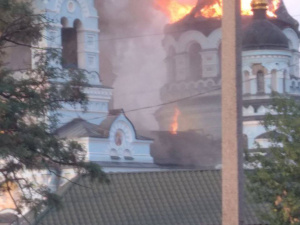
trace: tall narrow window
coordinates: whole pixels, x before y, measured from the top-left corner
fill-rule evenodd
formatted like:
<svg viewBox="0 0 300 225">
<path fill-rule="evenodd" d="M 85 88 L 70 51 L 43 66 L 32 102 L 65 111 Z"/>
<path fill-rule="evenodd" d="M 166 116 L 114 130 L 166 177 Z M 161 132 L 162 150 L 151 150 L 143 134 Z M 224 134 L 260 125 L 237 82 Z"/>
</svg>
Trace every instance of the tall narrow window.
<svg viewBox="0 0 300 225">
<path fill-rule="evenodd" d="M 218 50 L 218 68 L 219 72 L 218 70 L 218 76 L 221 76 L 222 66 L 222 44 L 220 44 Z"/>
<path fill-rule="evenodd" d="M 272 91 L 277 91 L 277 75 L 276 70 L 272 70 L 271 75 L 271 85 Z"/>
<path fill-rule="evenodd" d="M 257 93 L 260 94 L 265 93 L 265 88 L 264 75 L 263 70 L 262 72 L 261 70 L 257 72 Z"/>
<path fill-rule="evenodd" d="M 169 81 L 172 81 L 176 79 L 176 66 L 175 51 L 173 47 L 170 47 L 169 51 L 168 49 L 168 55 L 166 59 L 167 68 L 168 78 Z"/>
<path fill-rule="evenodd" d="M 249 142 L 248 144 L 249 140 L 248 142 L 248 136 L 245 134 L 243 134 L 243 147 L 244 151 L 245 149 L 249 149 L 248 148 Z"/>
<path fill-rule="evenodd" d="M 75 27 L 76 26 L 72 27 L 63 27 L 61 31 L 62 35 L 62 66 L 65 68 L 73 68 L 71 67 L 77 68 L 78 66 L 77 41 L 77 31 Z"/>
<path fill-rule="evenodd" d="M 202 65 L 201 50 L 201 46 L 197 43 L 195 43 L 191 45 L 189 49 L 189 59 L 190 75 L 190 79 L 194 81 L 199 80 L 202 76 Z"/>
<path fill-rule="evenodd" d="M 283 84 L 283 93 L 286 93 L 286 84 L 287 76 L 287 72 L 288 71 L 284 70 L 283 75 L 284 75 Z"/>
<path fill-rule="evenodd" d="M 248 71 L 244 71 L 244 81 L 243 79 L 244 89 L 243 94 L 250 94 L 251 92 L 251 84 L 250 75 Z"/>
</svg>

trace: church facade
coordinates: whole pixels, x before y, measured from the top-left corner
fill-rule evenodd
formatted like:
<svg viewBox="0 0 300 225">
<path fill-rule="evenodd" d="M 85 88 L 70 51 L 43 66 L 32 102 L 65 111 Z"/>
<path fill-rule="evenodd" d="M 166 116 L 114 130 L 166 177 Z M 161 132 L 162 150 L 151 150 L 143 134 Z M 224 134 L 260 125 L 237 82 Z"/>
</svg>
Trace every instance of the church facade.
<svg viewBox="0 0 300 225">
<path fill-rule="evenodd" d="M 178 22 L 166 26 L 163 43 L 167 56 L 166 61 L 169 81 L 161 90 L 161 98 L 164 102 L 179 99 L 186 99 L 182 101 L 178 101 L 176 105 L 161 107 L 156 113 L 156 117 L 161 129 L 168 130 L 170 125 L 170 120 L 173 116 L 175 111 L 181 111 L 178 120 L 178 130 L 184 132 L 191 130 L 210 136 L 212 140 L 221 140 L 221 47 L 221 18 L 207 18 L 200 16 L 198 12 L 193 11 Z M 245 144 L 249 149 L 253 149 L 258 142 L 263 148 L 268 146 L 267 134 L 261 122 L 265 113 L 270 112 L 271 96 L 272 91 L 295 96 L 300 96 L 299 69 L 299 37 L 298 22 L 289 15 L 282 0 L 277 10 L 274 17 L 267 16 L 266 12 L 268 5 L 268 1 L 260 1 L 252 0 L 253 16 L 242 16 L 243 34 L 242 59 L 242 71 L 241 75 L 243 88 L 243 128 Z"/>
<path fill-rule="evenodd" d="M 66 105 L 58 112 L 61 115 L 58 129 L 56 133 L 61 137 L 78 141 L 84 146 L 87 151 L 87 160 L 101 162 L 151 163 L 153 162 L 150 152 L 150 145 L 154 140 L 138 135 L 133 125 L 126 116 L 123 110 L 110 110 L 108 105 L 113 93 L 112 88 L 104 86 L 100 79 L 99 70 L 99 39 L 100 31 L 98 25 L 98 16 L 97 11 L 94 6 L 94 1 L 78 0 L 45 0 L 41 1 L 34 1 L 35 9 L 38 13 L 42 13 L 53 22 L 51 26 L 45 30 L 45 36 L 49 37 L 40 43 L 41 47 L 49 47 L 61 49 L 62 57 L 62 65 L 56 65 L 63 68 L 76 68 L 81 69 L 87 72 L 89 87 L 84 90 L 87 95 L 89 100 L 87 108 L 85 111 L 78 106 L 72 106 Z"/>
</svg>

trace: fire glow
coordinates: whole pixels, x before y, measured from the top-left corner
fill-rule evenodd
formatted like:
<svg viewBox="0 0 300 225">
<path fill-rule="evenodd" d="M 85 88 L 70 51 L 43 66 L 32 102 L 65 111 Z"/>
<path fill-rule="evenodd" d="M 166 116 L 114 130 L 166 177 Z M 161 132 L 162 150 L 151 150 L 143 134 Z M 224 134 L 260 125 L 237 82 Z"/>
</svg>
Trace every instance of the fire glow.
<svg viewBox="0 0 300 225">
<path fill-rule="evenodd" d="M 154 0 L 155 8 L 160 10 L 167 15 L 171 23 L 175 22 L 181 19 L 192 11 L 197 4 L 198 0 Z M 200 10 L 194 15 L 201 16 L 207 18 L 217 18 L 222 16 L 222 0 L 199 0 L 199 6 Z M 267 13 L 269 17 L 276 17 L 275 12 L 278 8 L 280 4 L 280 0 L 270 0 L 269 7 Z M 251 9 L 251 0 L 242 0 L 242 15 L 252 15 L 253 13 Z"/>
<path fill-rule="evenodd" d="M 175 114 L 174 114 L 171 126 L 171 132 L 170 130 L 171 134 L 172 134 L 176 135 L 178 131 L 178 119 L 181 113 L 180 112 L 178 108 L 176 106 L 175 110 Z"/>
</svg>

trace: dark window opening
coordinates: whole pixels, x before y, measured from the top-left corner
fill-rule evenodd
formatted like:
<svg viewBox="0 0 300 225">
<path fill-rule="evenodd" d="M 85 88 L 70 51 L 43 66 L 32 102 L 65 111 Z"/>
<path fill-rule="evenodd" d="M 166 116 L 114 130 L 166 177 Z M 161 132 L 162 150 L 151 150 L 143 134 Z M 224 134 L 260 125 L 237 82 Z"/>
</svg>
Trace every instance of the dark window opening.
<svg viewBox="0 0 300 225">
<path fill-rule="evenodd" d="M 249 145 L 248 136 L 245 134 L 243 134 L 243 141 L 242 145 L 243 143 L 243 148 L 244 150 L 248 149 L 248 143 Z"/>
<path fill-rule="evenodd" d="M 189 49 L 189 53 L 190 79 L 194 81 L 199 80 L 202 76 L 202 60 L 200 52 L 201 52 L 201 46 L 197 43 L 195 43 L 191 45 Z"/>
<path fill-rule="evenodd" d="M 257 93 L 260 94 L 265 93 L 265 88 L 264 79 L 264 75 L 262 71 L 258 71 L 257 74 Z"/>
<path fill-rule="evenodd" d="M 78 66 L 77 41 L 77 30 L 74 28 L 62 28 L 62 64 L 63 68 L 77 68 Z"/>
</svg>

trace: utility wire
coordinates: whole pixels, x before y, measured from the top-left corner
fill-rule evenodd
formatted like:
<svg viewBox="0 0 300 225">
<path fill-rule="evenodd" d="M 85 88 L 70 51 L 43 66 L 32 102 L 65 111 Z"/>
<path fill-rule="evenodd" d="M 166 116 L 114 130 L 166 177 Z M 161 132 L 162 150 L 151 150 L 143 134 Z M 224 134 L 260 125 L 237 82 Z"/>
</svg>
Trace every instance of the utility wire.
<svg viewBox="0 0 300 225">
<path fill-rule="evenodd" d="M 184 101 L 197 97 L 211 93 L 216 91 L 221 90 L 221 86 L 219 86 L 203 92 L 198 93 L 194 95 L 193 95 L 178 99 L 163 103 L 161 103 L 153 105 L 141 107 L 124 111 L 124 115 L 125 114 L 133 112 L 155 108 L 167 105 L 174 104 L 179 102 Z M 114 116 L 109 114 L 108 115 L 96 117 L 88 119 L 88 121 L 102 119 L 112 116 Z M 244 83 L 254 80 L 258 79 L 256 78 L 250 78 L 252 79 L 248 79 L 241 82 Z M 276 71 L 284 71 L 287 69 L 280 69 Z M 289 66 L 290 67 L 291 67 L 298 64 L 297 63 Z M 69 123 L 68 121 L 67 123 L 63 123 L 62 125 Z M 108 129 L 107 131 L 109 131 Z"/>
<path fill-rule="evenodd" d="M 170 32 L 152 33 L 153 34 L 139 34 L 131 36 L 120 37 L 116 37 L 104 39 L 95 39 L 91 41 L 87 41 L 77 42 L 79 44 L 84 44 L 90 42 L 99 42 L 110 41 L 123 40 L 130 39 L 143 38 L 147 37 L 162 36 L 170 34 L 174 34 L 184 32 L 188 30 L 184 29 L 183 30 L 179 30 Z M 63 36 L 61 35 L 57 35 L 59 36 L 51 37 L 45 37 L 45 39 L 51 42 L 55 43 L 55 39 L 60 38 Z M 293 17 L 300 17 L 300 14 L 296 14 L 298 15 L 290 15 Z"/>
</svg>

